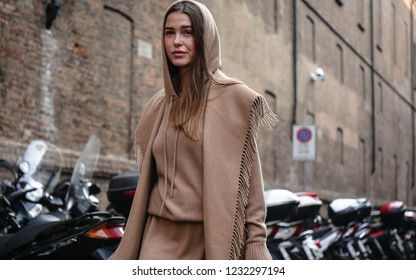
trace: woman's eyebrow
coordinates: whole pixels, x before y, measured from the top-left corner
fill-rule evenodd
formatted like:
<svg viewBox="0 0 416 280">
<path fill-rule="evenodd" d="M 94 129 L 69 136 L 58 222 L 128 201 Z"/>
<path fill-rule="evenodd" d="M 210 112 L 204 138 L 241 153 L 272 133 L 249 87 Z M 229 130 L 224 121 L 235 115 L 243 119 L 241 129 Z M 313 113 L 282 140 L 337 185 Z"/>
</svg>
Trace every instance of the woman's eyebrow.
<svg viewBox="0 0 416 280">
<path fill-rule="evenodd" d="M 185 25 L 180 27 L 181 29 L 192 28 L 192 26 L 190 25 Z M 176 29 L 174 27 L 166 26 L 164 29 L 166 30 L 167 29 Z"/>
</svg>

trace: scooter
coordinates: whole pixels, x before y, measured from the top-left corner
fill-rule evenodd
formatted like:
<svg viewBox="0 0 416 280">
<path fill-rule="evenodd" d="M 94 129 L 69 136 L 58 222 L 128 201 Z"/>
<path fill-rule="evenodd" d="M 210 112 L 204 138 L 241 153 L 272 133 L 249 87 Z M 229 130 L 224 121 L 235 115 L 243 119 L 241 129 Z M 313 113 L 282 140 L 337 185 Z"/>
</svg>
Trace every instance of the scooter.
<svg viewBox="0 0 416 280">
<path fill-rule="evenodd" d="M 60 176 L 61 170 L 62 156 L 59 149 L 50 143 L 40 140 L 34 140 L 29 143 L 17 167 L 10 161 L 4 159 L 0 160 L 0 172 L 1 176 L 0 181 L 0 235 L 12 233 L 18 230 L 47 210 L 55 210 L 63 203 L 48 195 L 48 191 L 56 184 Z"/>
<path fill-rule="evenodd" d="M 406 219 L 407 206 L 401 201 L 391 201 L 380 206 L 379 212 L 376 215 L 378 222 L 373 228 L 371 235 L 374 238 L 379 242 L 386 256 L 385 259 L 399 260 L 414 259 L 415 253 L 414 247 L 415 243 L 414 235 L 415 229 L 407 227 L 411 222 L 411 220 Z"/>
<path fill-rule="evenodd" d="M 54 216 L 43 215 L 43 222 L 37 223 L 32 223 L 24 227 L 15 234 L 7 235 L 0 237 L 0 259 L 7 260 L 17 259 L 58 260 L 77 260 L 100 259 L 108 259 L 117 247 L 120 240 L 124 232 L 125 219 L 122 217 L 117 217 L 107 212 L 96 212 L 85 214 L 77 218 L 62 221 Z"/>
<path fill-rule="evenodd" d="M 266 226 L 268 230 L 267 239 L 267 246 L 274 260 L 275 259 L 284 259 L 288 260 L 293 259 L 315 259 L 311 251 L 306 248 L 308 242 L 311 242 L 311 233 L 318 227 L 320 227 L 323 222 L 319 212 L 322 202 L 319 198 L 316 193 L 308 192 L 302 192 L 294 193 L 285 189 L 273 189 L 265 191 L 265 200 L 267 208 L 266 222 Z"/>
<path fill-rule="evenodd" d="M 19 206 L 21 206 L 20 202 L 27 193 L 29 191 L 21 190 L 16 190 L 16 186 L 20 177 L 24 174 L 25 169 L 28 165 L 24 164 L 19 165 L 17 171 L 13 164 L 6 160 L 0 160 L 0 167 L 2 176 L 4 176 L 0 184 L 0 235 L 4 235 L 10 233 L 18 231 L 21 227 L 22 222 L 22 218 L 17 216 L 16 212 L 20 209 L 12 206 L 14 205 L 16 200 L 19 201 Z M 27 218 L 29 212 L 25 211 L 25 212 Z"/>
<path fill-rule="evenodd" d="M 64 198 L 62 207 L 58 207 L 58 211 L 62 214 L 64 218 L 52 212 L 42 214 L 15 233 L 0 237 L 0 259 L 70 259 L 74 260 L 95 259 L 107 259 L 117 247 L 124 232 L 125 218 L 121 216 L 116 216 L 108 212 L 97 211 L 94 195 L 90 193 L 92 185 L 90 181 L 98 159 L 100 148 L 100 141 L 96 136 L 92 135 L 77 161 L 70 181 L 63 184 L 57 184 L 56 187 L 61 188 L 58 193 Z M 48 195 L 56 193 L 55 189 L 51 189 L 50 192 L 44 192 Z"/>
</svg>

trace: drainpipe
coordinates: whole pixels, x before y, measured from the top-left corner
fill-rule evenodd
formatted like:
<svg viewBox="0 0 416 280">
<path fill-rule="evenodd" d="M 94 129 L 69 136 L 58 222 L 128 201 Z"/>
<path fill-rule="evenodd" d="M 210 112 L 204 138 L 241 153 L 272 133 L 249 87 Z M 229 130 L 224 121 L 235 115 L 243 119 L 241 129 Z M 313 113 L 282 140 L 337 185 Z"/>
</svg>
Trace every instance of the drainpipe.
<svg viewBox="0 0 416 280">
<path fill-rule="evenodd" d="M 411 189 L 413 190 L 415 186 L 415 167 L 416 163 L 415 154 L 415 113 L 413 108 L 415 103 L 413 91 L 414 89 L 414 75 L 415 75 L 414 71 L 415 71 L 414 67 L 415 63 L 414 58 L 415 55 L 413 46 L 414 34 L 413 36 L 414 28 L 414 17 L 413 12 L 415 0 L 412 0 L 411 2 L 410 19 L 411 17 L 410 28 L 411 28 L 410 35 L 410 52 L 411 56 L 410 61 L 411 61 L 410 70 L 411 84 L 410 88 L 411 92 L 410 93 L 412 105 L 411 117 L 412 123 L 412 168 Z M 408 192 L 406 197 L 411 197 Z M 408 201 L 412 204 L 414 200 L 414 198 L 413 197 L 413 201 Z M 407 185 L 406 189 L 410 192 Z"/>
<path fill-rule="evenodd" d="M 295 125 L 297 121 L 296 117 L 297 113 L 297 0 L 293 0 L 292 3 L 292 22 L 293 32 L 292 37 L 293 35 L 292 53 L 293 85 L 293 94 L 292 115 L 292 125 L 290 129 L 291 132 L 289 136 L 290 137 L 290 141 L 292 141 L 292 133 L 293 125 Z"/>
<path fill-rule="evenodd" d="M 370 22 L 371 26 L 370 30 L 371 52 L 371 111 L 371 146 L 372 144 L 371 153 L 371 173 L 374 174 L 376 169 L 376 140 L 375 105 L 375 69 L 374 71 L 375 63 L 375 56 L 374 51 L 375 47 L 374 40 L 374 0 L 370 0 Z"/>
</svg>

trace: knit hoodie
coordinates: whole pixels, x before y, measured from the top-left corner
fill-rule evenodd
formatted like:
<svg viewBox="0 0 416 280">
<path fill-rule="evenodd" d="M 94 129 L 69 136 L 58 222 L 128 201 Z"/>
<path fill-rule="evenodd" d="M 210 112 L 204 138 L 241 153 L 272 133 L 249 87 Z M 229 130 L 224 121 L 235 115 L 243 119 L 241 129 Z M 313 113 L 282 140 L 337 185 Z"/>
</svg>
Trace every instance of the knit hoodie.
<svg viewBox="0 0 416 280">
<path fill-rule="evenodd" d="M 266 210 L 264 199 L 263 182 L 257 144 L 257 132 L 260 124 L 270 128 L 277 123 L 276 115 L 270 110 L 264 98 L 242 83 L 225 86 L 209 81 L 210 85 L 205 114 L 202 139 L 203 150 L 201 162 L 203 173 L 202 184 L 202 204 L 206 259 L 272 259 L 265 244 L 266 238 L 265 218 Z M 152 154 L 152 145 L 160 126 L 165 113 L 170 104 L 172 95 L 176 95 L 169 74 L 166 55 L 163 50 L 163 71 L 165 88 L 152 97 L 146 106 L 136 130 L 135 149 L 140 170 L 140 177 L 124 235 L 118 248 L 110 259 L 138 259 L 146 221 L 150 194 L 157 178 L 155 163 Z M 195 1 L 188 1 L 195 3 L 202 13 L 204 20 L 204 34 L 205 54 L 209 69 L 217 81 L 226 83 L 232 80 L 220 71 L 221 61 L 220 40 L 215 22 L 209 10 L 202 4 Z"/>
</svg>

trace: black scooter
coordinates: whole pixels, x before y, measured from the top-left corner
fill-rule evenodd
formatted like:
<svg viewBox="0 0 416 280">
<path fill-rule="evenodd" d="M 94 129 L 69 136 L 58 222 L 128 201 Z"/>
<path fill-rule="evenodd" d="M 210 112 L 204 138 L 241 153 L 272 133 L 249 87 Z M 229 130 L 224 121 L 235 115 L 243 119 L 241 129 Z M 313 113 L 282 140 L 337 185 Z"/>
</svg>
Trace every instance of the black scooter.
<svg viewBox="0 0 416 280">
<path fill-rule="evenodd" d="M 29 143 L 17 166 L 10 161 L 5 159 L 0 159 L 0 235 L 9 234 L 15 232 L 43 213 L 48 209 L 56 210 L 63 204 L 47 194 L 59 179 L 61 171 L 62 157 L 59 149 L 53 145 L 45 141 L 39 140 L 34 140 Z"/>
<path fill-rule="evenodd" d="M 118 217 L 106 212 L 96 212 L 85 214 L 77 218 L 63 221 L 52 215 L 43 215 L 42 222 L 29 224 L 14 234 L 2 236 L 0 239 L 0 259 L 7 260 L 17 259 L 58 260 L 72 260 L 107 259 L 117 247 L 120 240 L 124 232 L 124 227 L 125 219 L 122 217 Z"/>
<path fill-rule="evenodd" d="M 124 232 L 125 218 L 111 213 L 98 211 L 97 202 L 93 197 L 100 189 L 90 181 L 99 155 L 100 147 L 100 141 L 96 136 L 92 135 L 80 156 L 75 167 L 70 181 L 62 182 L 43 194 L 49 199 L 55 195 L 62 200 L 62 205 L 54 211 L 41 214 L 19 229 L 16 233 L 0 236 L 0 259 L 7 260 L 15 259 L 70 260 L 107 259 L 117 247 Z M 37 202 L 41 203 L 44 199 L 40 198 Z"/>
</svg>

